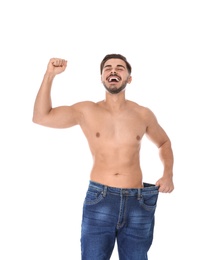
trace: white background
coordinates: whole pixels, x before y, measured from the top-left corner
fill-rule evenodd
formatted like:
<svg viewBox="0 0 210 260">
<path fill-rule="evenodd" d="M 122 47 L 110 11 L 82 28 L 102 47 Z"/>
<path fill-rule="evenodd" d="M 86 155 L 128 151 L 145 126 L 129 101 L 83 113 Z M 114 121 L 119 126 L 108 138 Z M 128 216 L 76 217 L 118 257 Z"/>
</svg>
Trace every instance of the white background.
<svg viewBox="0 0 210 260">
<path fill-rule="evenodd" d="M 210 128 L 209 124 L 210 50 L 210 14 L 209 1 L 179 0 L 174 1 L 154 0 L 115 0 L 100 1 L 96 0 L 58 1 L 21 1 L 7 0 L 0 3 L 0 120 L 1 124 L 0 133 L 0 260 L 55 260 L 80 259 L 80 229 L 83 199 L 87 188 L 92 161 L 86 141 L 79 127 L 62 130 L 47 128 L 32 123 L 33 104 L 48 62 L 52 56 L 69 60 L 67 70 L 55 79 L 52 93 L 53 105 L 69 105 L 82 100 L 98 101 L 104 98 L 104 89 L 100 81 L 99 64 L 105 55 L 111 53 L 119 53 L 126 56 L 133 68 L 133 81 L 127 88 L 127 98 L 151 108 L 172 140 L 175 159 L 174 172 L 175 191 L 170 194 L 160 194 L 156 215 L 154 241 L 149 253 L 149 260 L 210 259 L 209 246 L 209 187 L 208 182 L 210 170 L 209 161 Z M 142 152 L 142 166 L 144 173 L 144 181 L 155 182 L 163 173 L 158 157 L 157 149 L 144 138 Z M 118 260 L 116 247 L 111 260 Z"/>
</svg>

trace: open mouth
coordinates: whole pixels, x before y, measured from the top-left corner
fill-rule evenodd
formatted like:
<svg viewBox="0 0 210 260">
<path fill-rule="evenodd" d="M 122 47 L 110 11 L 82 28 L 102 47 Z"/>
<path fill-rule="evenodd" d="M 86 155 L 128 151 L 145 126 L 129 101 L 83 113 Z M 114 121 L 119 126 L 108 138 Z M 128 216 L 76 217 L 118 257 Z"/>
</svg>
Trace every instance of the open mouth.
<svg viewBox="0 0 210 260">
<path fill-rule="evenodd" d="M 108 82 L 119 82 L 120 81 L 120 77 L 116 76 L 111 76 L 107 78 Z"/>
</svg>

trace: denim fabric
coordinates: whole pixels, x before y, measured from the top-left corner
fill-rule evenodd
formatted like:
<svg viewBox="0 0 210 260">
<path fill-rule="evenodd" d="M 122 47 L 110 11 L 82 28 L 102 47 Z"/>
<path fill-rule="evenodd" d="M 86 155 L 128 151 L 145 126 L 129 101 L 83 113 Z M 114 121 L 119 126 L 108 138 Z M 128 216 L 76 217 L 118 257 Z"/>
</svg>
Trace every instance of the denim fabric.
<svg viewBox="0 0 210 260">
<path fill-rule="evenodd" d="M 158 187 L 152 184 L 144 183 L 144 188 L 138 189 L 124 189 L 111 187 L 90 181 L 83 207 L 83 211 L 81 235 L 81 248 L 82 260 L 109 260 L 114 249 L 115 241 L 117 241 L 118 251 L 120 260 L 147 260 L 148 258 L 147 254 L 153 240 L 153 236 L 155 217 L 155 213 L 159 192 Z"/>
</svg>

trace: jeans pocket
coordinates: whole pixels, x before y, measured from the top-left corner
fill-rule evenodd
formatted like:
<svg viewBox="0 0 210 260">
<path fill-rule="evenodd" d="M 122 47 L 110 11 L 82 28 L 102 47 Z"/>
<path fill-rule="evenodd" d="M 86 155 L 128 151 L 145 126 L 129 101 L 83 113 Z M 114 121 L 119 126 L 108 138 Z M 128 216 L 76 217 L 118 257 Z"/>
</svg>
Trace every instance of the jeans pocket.
<svg viewBox="0 0 210 260">
<path fill-rule="evenodd" d="M 140 206 L 144 208 L 145 210 L 150 211 L 154 211 L 156 209 L 158 197 L 158 193 L 153 193 L 155 194 L 150 193 L 152 194 L 141 194 L 139 202 Z"/>
<path fill-rule="evenodd" d="M 103 198 L 103 192 L 98 190 L 88 189 L 88 191 L 87 191 L 84 203 L 86 205 L 94 205 L 100 202 Z"/>
</svg>

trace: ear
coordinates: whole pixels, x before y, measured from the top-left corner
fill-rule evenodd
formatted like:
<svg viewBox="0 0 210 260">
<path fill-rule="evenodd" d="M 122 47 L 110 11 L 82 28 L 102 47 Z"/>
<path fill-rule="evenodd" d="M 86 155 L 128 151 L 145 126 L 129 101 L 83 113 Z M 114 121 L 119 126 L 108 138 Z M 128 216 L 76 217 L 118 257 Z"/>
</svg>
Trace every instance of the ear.
<svg viewBox="0 0 210 260">
<path fill-rule="evenodd" d="M 132 76 L 129 76 L 128 80 L 128 84 L 130 84 L 132 80 Z"/>
</svg>

